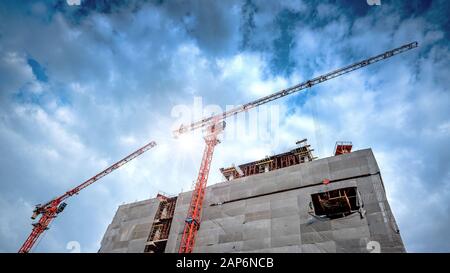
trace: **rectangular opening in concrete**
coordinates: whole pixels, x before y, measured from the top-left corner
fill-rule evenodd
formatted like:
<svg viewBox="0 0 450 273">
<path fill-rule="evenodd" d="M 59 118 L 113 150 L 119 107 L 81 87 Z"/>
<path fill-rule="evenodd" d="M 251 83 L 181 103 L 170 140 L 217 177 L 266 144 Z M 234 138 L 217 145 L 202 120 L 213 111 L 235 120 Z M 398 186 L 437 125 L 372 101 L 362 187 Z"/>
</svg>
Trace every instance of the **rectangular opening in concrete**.
<svg viewBox="0 0 450 273">
<path fill-rule="evenodd" d="M 356 187 L 349 187 L 313 194 L 311 195 L 314 212 L 317 216 L 325 216 L 332 219 L 337 218 L 343 217 L 348 215 L 359 210 L 360 203 L 358 198 L 357 189 Z"/>
<path fill-rule="evenodd" d="M 151 230 L 149 235 L 147 241 L 144 252 L 151 253 L 163 253 L 165 249 L 167 242 L 169 234 L 174 212 L 176 204 L 177 197 L 168 197 L 158 193 L 157 197 L 160 201 L 158 209 L 155 215 Z"/>
</svg>

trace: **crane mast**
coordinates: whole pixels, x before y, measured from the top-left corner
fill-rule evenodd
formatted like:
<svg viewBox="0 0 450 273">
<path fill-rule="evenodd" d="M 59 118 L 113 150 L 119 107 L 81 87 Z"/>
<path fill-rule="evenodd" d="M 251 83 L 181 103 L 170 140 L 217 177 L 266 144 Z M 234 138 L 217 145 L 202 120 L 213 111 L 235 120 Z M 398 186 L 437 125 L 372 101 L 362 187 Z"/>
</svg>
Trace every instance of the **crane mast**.
<svg viewBox="0 0 450 273">
<path fill-rule="evenodd" d="M 107 175 L 155 146 L 156 146 L 156 142 L 152 141 L 151 142 L 140 148 L 124 158 L 110 166 L 84 182 L 60 196 L 50 201 L 43 205 L 39 204 L 36 206 L 31 217 L 34 221 L 40 214 L 41 216 L 37 223 L 33 223 L 33 227 L 32 231 L 20 249 L 18 253 L 28 253 L 32 248 L 38 239 L 49 226 L 52 220 L 57 217 L 57 215 L 63 211 L 66 205 L 63 201 L 71 196 L 79 193 L 83 189 L 94 183 L 103 177 Z"/>
<path fill-rule="evenodd" d="M 205 190 L 207 183 L 211 162 L 215 146 L 219 143 L 218 136 L 225 128 L 226 125 L 224 121 L 220 121 L 211 125 L 206 129 L 205 142 L 206 145 L 204 150 L 201 164 L 197 179 L 190 203 L 188 212 L 188 216 L 185 220 L 185 225 L 179 251 L 181 253 L 191 253 L 195 244 L 196 235 L 199 228 L 203 202 L 205 195 Z"/>
<path fill-rule="evenodd" d="M 417 47 L 418 42 L 412 42 L 370 58 L 355 63 L 344 67 L 319 76 L 291 87 L 261 98 L 217 115 L 194 122 L 186 126 L 182 125 L 178 129 L 173 131 L 175 137 L 193 130 L 207 126 L 207 134 L 205 138 L 206 145 L 203 156 L 197 180 L 193 191 L 190 205 L 187 216 L 185 220 L 185 225 L 179 249 L 179 253 L 190 253 L 194 250 L 196 236 L 197 232 L 200 227 L 202 206 L 206 188 L 208 176 L 214 148 L 218 143 L 217 136 L 225 127 L 225 119 L 229 117 L 275 100 L 311 87 L 315 85 L 340 76 L 399 54 Z"/>
</svg>

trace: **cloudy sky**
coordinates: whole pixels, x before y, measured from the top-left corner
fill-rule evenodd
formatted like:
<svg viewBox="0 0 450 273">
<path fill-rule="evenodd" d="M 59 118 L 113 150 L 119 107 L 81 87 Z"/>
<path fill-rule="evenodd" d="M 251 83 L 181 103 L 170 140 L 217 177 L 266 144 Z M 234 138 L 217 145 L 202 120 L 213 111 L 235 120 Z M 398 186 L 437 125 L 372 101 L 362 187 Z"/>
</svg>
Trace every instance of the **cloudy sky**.
<svg viewBox="0 0 450 273">
<path fill-rule="evenodd" d="M 36 252 L 68 252 L 67 245 L 69 241 L 79 241 L 82 252 L 97 252 L 102 237 L 118 206 L 124 203 L 151 198 L 159 191 L 175 194 L 189 189 L 197 174 L 204 145 L 200 135 L 190 135 L 177 140 L 172 138 L 171 131 L 178 121 L 177 109 L 194 109 L 194 102 L 223 109 L 230 105 L 239 105 L 340 67 L 413 41 L 420 43 L 418 48 L 275 102 L 267 107 L 239 117 L 237 121 L 243 129 L 234 134 L 225 135 L 223 143 L 217 146 L 211 169 L 210 184 L 222 181 L 218 168 L 250 161 L 294 148 L 297 140 L 307 137 L 319 157 L 331 156 L 336 140 L 352 140 L 356 149 L 372 148 L 380 166 L 390 202 L 407 250 L 411 252 L 450 251 L 450 94 L 449 1 L 381 1 L 381 5 L 368 5 L 366 0 L 342 1 L 162 1 L 103 1 L 81 0 L 81 5 L 70 5 L 65 1 L 7 1 L 0 1 L 0 252 L 16 252 L 31 231 L 30 216 L 34 205 L 50 200 L 151 140 L 155 140 L 159 145 L 69 200 L 66 210 L 55 221 L 36 248 Z M 252 121 L 254 117 L 271 113 L 271 125 L 265 127 Z M 254 136 L 250 132 L 255 124 L 263 134 Z"/>
</svg>

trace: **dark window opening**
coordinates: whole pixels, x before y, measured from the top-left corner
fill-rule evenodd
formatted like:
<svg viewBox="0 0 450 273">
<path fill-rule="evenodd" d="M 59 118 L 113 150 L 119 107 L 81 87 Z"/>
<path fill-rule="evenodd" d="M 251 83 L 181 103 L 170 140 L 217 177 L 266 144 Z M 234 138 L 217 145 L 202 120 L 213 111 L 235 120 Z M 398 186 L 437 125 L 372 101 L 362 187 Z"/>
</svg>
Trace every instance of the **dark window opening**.
<svg viewBox="0 0 450 273">
<path fill-rule="evenodd" d="M 145 248 L 144 252 L 147 253 L 164 253 L 167 242 L 167 240 L 161 240 L 163 241 L 148 242 Z"/>
<path fill-rule="evenodd" d="M 333 219 L 337 218 L 344 217 L 355 212 L 359 211 L 360 205 L 360 201 L 356 186 L 329 191 L 313 194 L 311 195 L 312 201 L 312 207 L 316 216 L 327 217 Z"/>
<path fill-rule="evenodd" d="M 149 234 L 144 252 L 151 253 L 164 253 L 169 234 L 173 216 L 175 208 L 177 197 L 167 197 L 158 193 L 157 197 L 160 201 L 158 208 L 155 214 L 154 220 Z"/>
</svg>

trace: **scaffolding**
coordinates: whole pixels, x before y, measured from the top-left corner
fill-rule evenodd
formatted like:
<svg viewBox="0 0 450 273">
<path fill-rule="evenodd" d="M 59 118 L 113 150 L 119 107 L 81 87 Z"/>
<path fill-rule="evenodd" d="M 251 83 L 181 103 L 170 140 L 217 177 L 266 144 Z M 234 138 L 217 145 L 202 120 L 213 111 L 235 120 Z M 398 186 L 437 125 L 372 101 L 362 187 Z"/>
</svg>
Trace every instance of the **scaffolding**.
<svg viewBox="0 0 450 273">
<path fill-rule="evenodd" d="M 335 156 L 347 153 L 350 153 L 352 149 L 352 142 L 348 141 L 337 141 L 335 145 L 335 150 L 334 154 Z"/>
<path fill-rule="evenodd" d="M 298 147 L 286 153 L 271 156 L 267 156 L 263 159 L 256 161 L 240 165 L 236 167 L 234 166 L 226 168 L 221 168 L 220 170 L 222 174 L 227 181 L 230 181 L 237 178 L 268 172 L 279 169 L 291 166 L 308 162 L 316 159 L 312 153 L 315 149 L 311 149 L 309 144 L 307 144 L 307 139 L 304 139 L 295 143 L 299 146 Z"/>
<path fill-rule="evenodd" d="M 175 195 L 175 197 L 169 196 L 165 194 L 158 193 L 157 197 L 160 201 L 157 212 L 156 212 L 152 226 L 149 234 L 144 252 L 149 253 L 163 253 L 167 242 L 174 212 L 177 198 Z"/>
<path fill-rule="evenodd" d="M 314 194 L 313 193 L 311 197 L 315 215 L 320 216 L 325 216 L 331 218 L 336 218 L 343 217 L 359 210 L 360 206 L 360 202 L 357 191 L 356 187 L 349 187 Z"/>
</svg>

